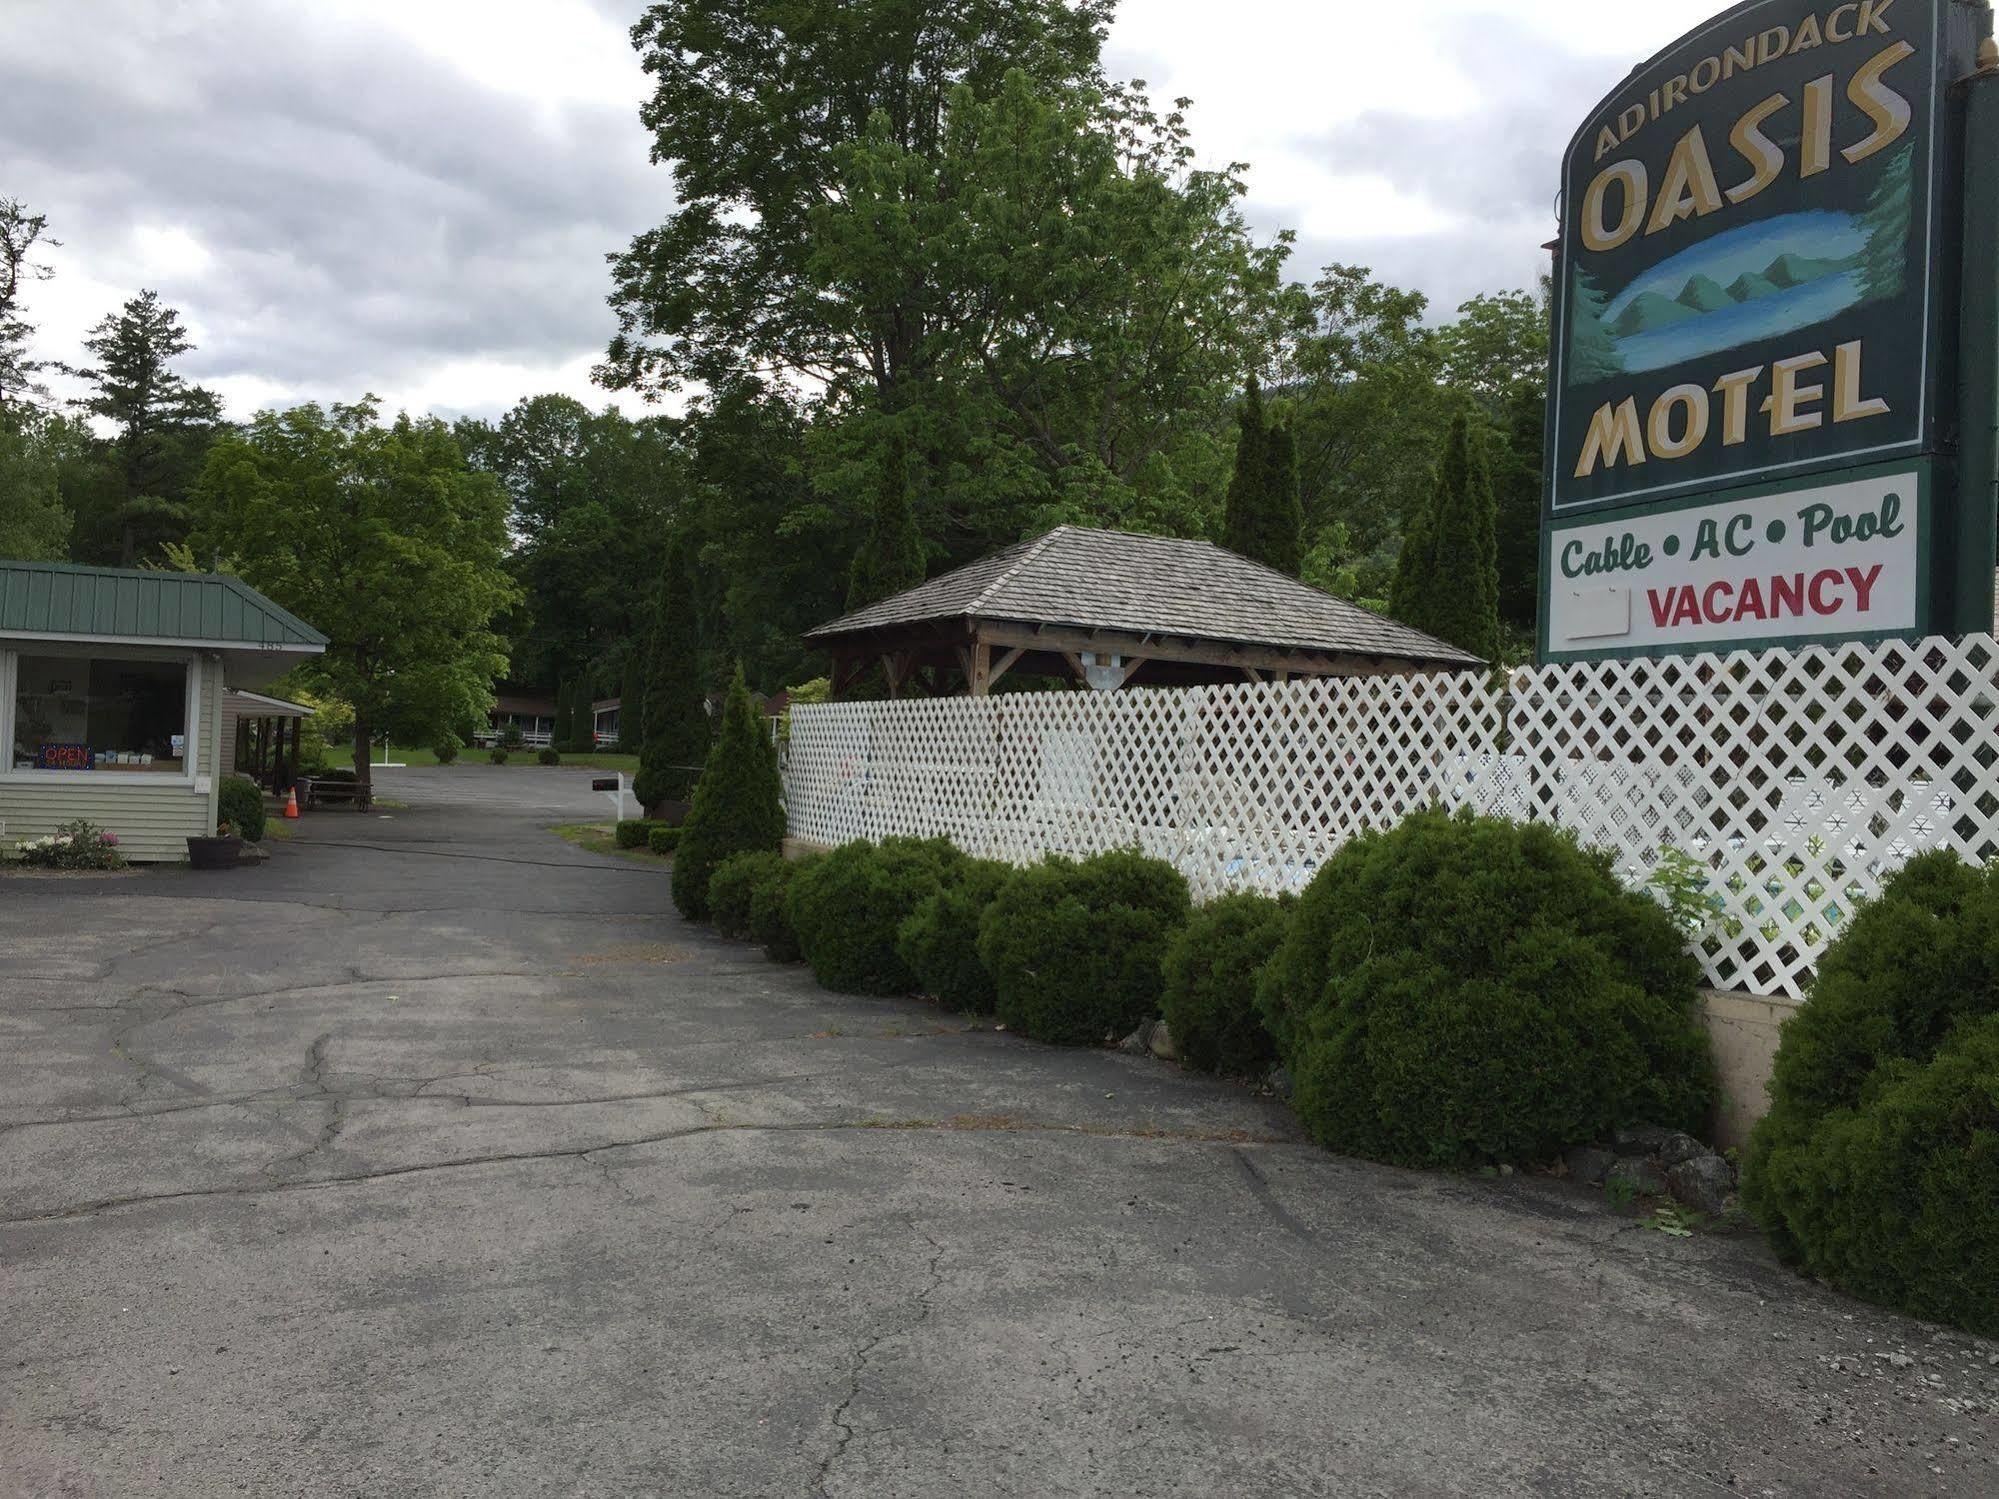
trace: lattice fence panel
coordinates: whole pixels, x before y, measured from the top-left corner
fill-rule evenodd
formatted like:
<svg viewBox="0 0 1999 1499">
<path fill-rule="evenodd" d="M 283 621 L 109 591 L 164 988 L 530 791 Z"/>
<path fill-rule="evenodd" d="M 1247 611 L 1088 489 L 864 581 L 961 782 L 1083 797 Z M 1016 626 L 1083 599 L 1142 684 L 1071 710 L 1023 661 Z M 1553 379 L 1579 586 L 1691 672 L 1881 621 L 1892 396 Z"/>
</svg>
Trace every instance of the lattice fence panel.
<svg viewBox="0 0 1999 1499">
<path fill-rule="evenodd" d="M 1949 846 L 1982 863 L 1999 849 L 1999 645 L 1979 637 L 1520 669 L 1499 685 L 1476 677 L 1363 678 L 1166 691 L 1022 694 L 991 698 L 804 706 L 794 710 L 785 778 L 793 834 L 826 844 L 898 834 L 949 837 L 971 852 L 1021 862 L 1135 846 L 1179 866 L 1200 900 L 1239 888 L 1298 889 L 1345 840 L 1433 803 L 1558 824 L 1611 853 L 1626 881 L 1644 887 L 1672 850 L 1701 871 L 1712 915 L 1694 947 L 1713 985 L 1799 996 L 1819 952 L 1859 902 L 1916 851 Z"/>
</svg>

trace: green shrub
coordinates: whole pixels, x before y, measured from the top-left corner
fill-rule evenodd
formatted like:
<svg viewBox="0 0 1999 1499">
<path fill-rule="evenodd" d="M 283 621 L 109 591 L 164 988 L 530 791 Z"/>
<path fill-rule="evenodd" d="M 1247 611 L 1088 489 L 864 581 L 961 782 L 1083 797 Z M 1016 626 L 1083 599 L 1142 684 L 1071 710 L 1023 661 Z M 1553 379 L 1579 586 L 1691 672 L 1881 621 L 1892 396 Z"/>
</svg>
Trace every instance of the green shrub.
<svg viewBox="0 0 1999 1499">
<path fill-rule="evenodd" d="M 997 1014 L 1011 1029 L 1051 1043 L 1088 1045 L 1118 1038 L 1157 1013 L 1163 984 L 1162 962 L 1167 942 L 1189 917 L 1190 902 L 1185 880 L 1169 865 L 1133 852 L 1116 852 L 1077 863 L 1060 857 L 1016 873 L 1004 883 L 981 921 L 977 952 L 994 980 Z"/>
<path fill-rule="evenodd" d="M 918 981 L 898 949 L 898 931 L 919 904 L 938 889 L 945 870 L 965 857 L 946 841 L 891 838 L 878 845 L 855 841 L 832 851 L 792 879 L 788 909 L 801 953 L 822 985 L 839 992 L 897 995 L 913 992 Z"/>
<path fill-rule="evenodd" d="M 621 849 L 635 849 L 646 847 L 651 829 L 663 825 L 647 819 L 629 819 L 616 822 L 614 830 L 614 836 L 617 847 Z"/>
<path fill-rule="evenodd" d="M 537 754 L 537 762 L 543 766 L 558 766 L 561 762 L 561 753 L 556 749 L 551 747 L 539 750 Z"/>
<path fill-rule="evenodd" d="M 1546 1161 L 1568 1145 L 1597 1141 L 1630 1123 L 1699 1129 L 1713 1091 L 1713 1063 L 1695 1011 L 1697 970 L 1667 912 L 1618 883 L 1607 861 L 1547 827 L 1431 810 L 1414 815 L 1390 832 L 1358 837 L 1327 862 L 1297 904 L 1283 943 L 1258 980 L 1258 1002 L 1293 1079 L 1293 1105 L 1312 1135 L 1328 1148 L 1399 1163 L 1433 1167 Z"/>
<path fill-rule="evenodd" d="M 727 858 L 742 851 L 779 851 L 786 828 L 775 750 L 769 730 L 749 695 L 740 665 L 736 668 L 724 710 L 722 726 L 699 778 L 677 849 L 672 878 L 672 897 L 681 914 L 693 919 L 705 918 L 709 883 L 715 869 Z M 648 751 L 654 746 L 648 729 Z"/>
<path fill-rule="evenodd" d="M 743 938 L 751 935 L 751 906 L 757 890 L 779 877 L 785 863 L 782 854 L 768 851 L 755 851 L 733 855 L 718 866 L 711 879 L 708 904 L 711 922 L 723 936 Z"/>
<path fill-rule="evenodd" d="M 434 757 L 439 765 L 449 765 L 456 761 L 461 747 L 455 738 L 444 738 L 436 742 L 432 748 Z"/>
<path fill-rule="evenodd" d="M 509 758 L 509 749 L 503 746 L 496 745 L 489 750 L 488 758 L 493 765 L 503 765 L 507 763 Z"/>
<path fill-rule="evenodd" d="M 649 851 L 656 855 L 665 855 L 672 854 L 678 846 L 681 836 L 681 828 L 662 822 L 657 822 L 651 825 L 646 835 L 645 844 Z"/>
<path fill-rule="evenodd" d="M 218 821 L 229 825 L 237 835 L 251 842 L 259 842 L 265 833 L 266 811 L 262 789 L 253 781 L 238 774 L 223 777 L 218 788 Z"/>
<path fill-rule="evenodd" d="M 524 731 L 518 723 L 510 722 L 502 729 L 499 743 L 500 747 L 508 749 L 518 749 L 524 747 L 525 741 Z"/>
<path fill-rule="evenodd" d="M 802 956 L 796 932 L 791 922 L 789 896 L 792 885 L 800 872 L 824 856 L 814 852 L 785 862 L 773 877 L 758 885 L 752 897 L 750 912 L 750 937 L 763 945 L 768 957 L 777 962 L 798 962 Z"/>
<path fill-rule="evenodd" d="M 1160 1005 L 1176 1052 L 1189 1066 L 1233 1076 L 1255 1076 L 1266 1072 L 1276 1058 L 1276 1045 L 1256 1004 L 1256 978 L 1282 941 L 1288 922 L 1287 904 L 1260 894 L 1238 892 L 1197 910 L 1168 946 L 1163 965 L 1165 984 Z"/>
<path fill-rule="evenodd" d="M 1742 1199 L 1785 1259 L 1864 1298 L 1999 1336 L 1999 1098 L 1999 865 L 1981 872 L 1940 851 L 1919 856 L 1888 881 L 1878 899 L 1862 906 L 1821 958 L 1809 1001 L 1784 1024 L 1773 1071 L 1770 1110 L 1755 1131 L 1743 1167 Z"/>
<path fill-rule="evenodd" d="M 949 1009 L 965 1013 L 990 1014 L 996 1007 L 996 992 L 991 975 L 979 955 L 977 943 L 980 922 L 1002 885 L 1016 872 L 1003 862 L 966 858 L 946 866 L 940 886 L 922 898 L 897 930 L 897 950 L 915 979 L 918 990 L 933 997 Z"/>
</svg>

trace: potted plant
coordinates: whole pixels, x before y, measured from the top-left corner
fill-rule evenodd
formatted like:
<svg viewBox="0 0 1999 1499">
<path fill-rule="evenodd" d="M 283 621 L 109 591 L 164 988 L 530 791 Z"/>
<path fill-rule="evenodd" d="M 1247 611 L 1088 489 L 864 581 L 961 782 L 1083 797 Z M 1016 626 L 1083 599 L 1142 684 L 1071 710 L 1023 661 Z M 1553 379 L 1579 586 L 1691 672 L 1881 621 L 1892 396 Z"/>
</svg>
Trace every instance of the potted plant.
<svg viewBox="0 0 1999 1499">
<path fill-rule="evenodd" d="M 218 823 L 215 835 L 210 837 L 190 836 L 187 840 L 190 867 L 195 869 L 214 870 L 233 868 L 240 864 L 244 841 L 226 818 Z"/>
</svg>

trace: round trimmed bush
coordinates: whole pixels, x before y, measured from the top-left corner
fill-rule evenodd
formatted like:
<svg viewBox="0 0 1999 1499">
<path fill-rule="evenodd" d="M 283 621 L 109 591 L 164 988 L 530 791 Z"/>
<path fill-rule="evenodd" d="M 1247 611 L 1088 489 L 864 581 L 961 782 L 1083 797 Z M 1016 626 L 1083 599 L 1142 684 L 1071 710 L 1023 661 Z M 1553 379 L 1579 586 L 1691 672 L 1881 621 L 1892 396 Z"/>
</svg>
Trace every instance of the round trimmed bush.
<svg viewBox="0 0 1999 1499">
<path fill-rule="evenodd" d="M 1190 899 L 1185 881 L 1170 865 L 1128 850 L 1076 862 L 1058 857 L 1016 873 L 1004 883 L 981 921 L 977 952 L 994 980 L 997 1014 L 1010 1029 L 1053 1044 L 1092 1045 L 1119 1038 L 1157 1013 L 1163 985 L 1162 964 L 1166 944 L 1189 917 Z"/>
<path fill-rule="evenodd" d="M 664 856 L 675 852 L 680 841 L 681 831 L 679 827 L 660 822 L 650 824 L 644 837 L 644 845 L 652 854 Z"/>
<path fill-rule="evenodd" d="M 965 857 L 944 839 L 889 838 L 878 845 L 855 841 L 834 850 L 792 879 L 788 908 L 802 955 L 822 985 L 839 992 L 897 995 L 913 992 L 918 980 L 898 950 L 899 928 L 923 900 L 938 889 L 945 870 Z"/>
<path fill-rule="evenodd" d="M 898 951 L 916 980 L 916 987 L 954 1012 L 992 1014 L 997 1002 L 993 979 L 979 955 L 977 943 L 980 921 L 1003 885 L 1015 872 L 1012 866 L 997 861 L 966 858 L 947 868 L 940 886 L 922 899 L 900 927 L 897 936 Z"/>
<path fill-rule="evenodd" d="M 1782 1028 L 1770 1089 L 1771 1110 L 1755 1129 L 1743 1168 L 1742 1199 L 1784 1259 L 1863 1298 L 1999 1336 L 1999 1099 L 1999 869 L 1975 870 L 1947 851 L 1914 858 L 1862 907 L 1821 958 L 1810 999 Z"/>
<path fill-rule="evenodd" d="M 237 835 L 251 842 L 260 841 L 265 832 L 266 812 L 262 790 L 251 780 L 238 774 L 222 778 L 218 788 L 218 820 L 228 822 Z"/>
<path fill-rule="evenodd" d="M 503 765 L 507 763 L 509 758 L 509 749 L 503 746 L 496 746 L 489 750 L 488 758 L 491 764 L 498 765 Z"/>
<path fill-rule="evenodd" d="M 538 763 L 543 766 L 558 766 L 561 762 L 561 753 L 553 747 L 539 749 L 537 756 Z"/>
<path fill-rule="evenodd" d="M 1416 814 L 1390 832 L 1357 837 L 1327 862 L 1300 899 L 1283 942 L 1259 979 L 1257 1000 L 1293 1080 L 1293 1106 L 1315 1139 L 1334 1150 L 1402 1164 L 1445 1168 L 1549 1160 L 1567 1146 L 1608 1138 L 1620 1126 L 1651 1123 L 1692 1131 L 1700 1128 L 1713 1092 L 1713 1062 L 1697 1014 L 1697 970 L 1666 911 L 1618 882 L 1608 862 L 1552 828 L 1432 810 Z"/>
<path fill-rule="evenodd" d="M 650 831 L 660 824 L 644 819 L 625 819 L 617 822 L 614 827 L 614 837 L 617 848 L 630 850 L 646 847 Z"/>
<path fill-rule="evenodd" d="M 785 862 L 781 854 L 767 851 L 751 851 L 734 855 L 722 862 L 711 877 L 708 901 L 711 922 L 722 935 L 737 938 L 749 937 L 751 905 L 757 890 L 777 877 Z"/>
<path fill-rule="evenodd" d="M 802 956 L 790 916 L 789 899 L 791 886 L 800 871 L 824 856 L 815 853 L 785 861 L 772 877 L 758 885 L 751 899 L 749 934 L 753 940 L 763 945 L 767 956 L 778 962 L 798 962 Z"/>
<path fill-rule="evenodd" d="M 1287 905 L 1271 897 L 1248 892 L 1229 895 L 1197 910 L 1168 946 L 1163 963 L 1165 985 L 1160 1006 L 1177 1053 L 1189 1066 L 1233 1076 L 1255 1076 L 1266 1072 L 1277 1057 L 1276 1045 L 1256 1004 L 1257 976 L 1281 943 L 1288 921 Z"/>
<path fill-rule="evenodd" d="M 456 738 L 445 738 L 439 740 L 432 748 L 433 755 L 439 765 L 451 765 L 457 758 L 461 748 Z"/>
</svg>

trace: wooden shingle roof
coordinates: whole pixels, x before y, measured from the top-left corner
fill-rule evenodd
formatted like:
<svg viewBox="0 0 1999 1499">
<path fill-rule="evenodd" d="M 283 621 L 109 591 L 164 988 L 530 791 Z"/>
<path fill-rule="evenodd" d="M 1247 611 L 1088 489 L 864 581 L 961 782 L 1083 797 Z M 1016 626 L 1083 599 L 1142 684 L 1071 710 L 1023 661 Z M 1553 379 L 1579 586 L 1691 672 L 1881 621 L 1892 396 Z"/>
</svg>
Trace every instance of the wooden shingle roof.
<svg viewBox="0 0 1999 1499">
<path fill-rule="evenodd" d="M 823 646 L 845 637 L 957 619 L 984 620 L 1177 637 L 1287 649 L 1383 657 L 1469 667 L 1482 664 L 1477 657 L 1432 636 L 1331 595 L 1206 541 L 1063 526 L 818 627 L 805 638 Z"/>
</svg>

